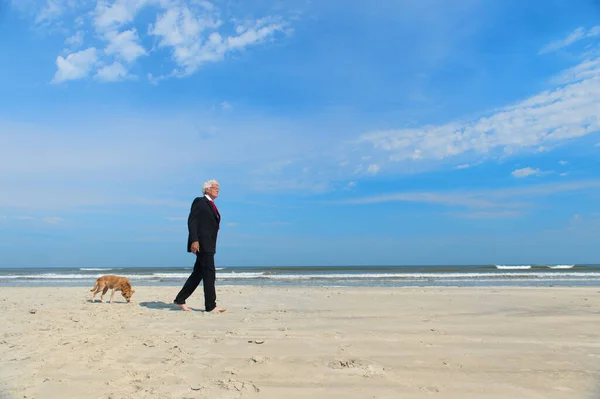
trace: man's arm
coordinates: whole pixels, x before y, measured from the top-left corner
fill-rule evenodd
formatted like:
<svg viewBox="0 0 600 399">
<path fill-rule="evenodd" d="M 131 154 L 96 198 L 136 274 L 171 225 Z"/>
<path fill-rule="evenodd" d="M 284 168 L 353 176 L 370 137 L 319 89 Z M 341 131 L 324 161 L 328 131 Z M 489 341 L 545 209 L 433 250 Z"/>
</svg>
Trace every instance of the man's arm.
<svg viewBox="0 0 600 399">
<path fill-rule="evenodd" d="M 198 229 L 200 221 L 200 205 L 201 198 L 196 198 L 193 202 L 188 219 L 188 229 L 192 243 L 196 243 L 199 241 L 198 234 Z"/>
</svg>

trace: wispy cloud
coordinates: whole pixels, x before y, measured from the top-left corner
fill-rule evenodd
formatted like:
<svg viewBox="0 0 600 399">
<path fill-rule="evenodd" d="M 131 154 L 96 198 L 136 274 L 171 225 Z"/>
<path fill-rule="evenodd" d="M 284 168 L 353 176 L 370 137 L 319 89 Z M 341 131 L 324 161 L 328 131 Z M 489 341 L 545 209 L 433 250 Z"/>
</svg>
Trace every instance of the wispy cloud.
<svg viewBox="0 0 600 399">
<path fill-rule="evenodd" d="M 36 12 L 34 23 L 38 25 L 46 26 L 52 23 L 58 19 L 62 17 L 65 12 L 76 4 L 77 0 L 47 0 L 44 2 L 39 2 L 41 8 Z"/>
<path fill-rule="evenodd" d="M 229 227 L 234 227 L 238 226 L 238 223 L 236 222 L 228 222 L 227 225 Z"/>
<path fill-rule="evenodd" d="M 35 220 L 35 217 L 29 216 L 14 216 L 14 219 L 19 220 Z"/>
<path fill-rule="evenodd" d="M 114 62 L 113 64 L 103 67 L 97 71 L 94 77 L 100 81 L 109 82 L 114 82 L 124 80 L 130 78 L 135 78 L 135 76 L 131 76 L 128 72 L 128 69 L 122 64 L 118 62 Z"/>
<path fill-rule="evenodd" d="M 500 209 L 504 211 L 510 210 L 515 212 L 528 206 L 533 197 L 542 197 L 560 193 L 589 190 L 597 191 L 600 186 L 600 180 L 586 180 L 567 183 L 550 183 L 511 188 L 504 188 L 492 190 L 439 191 L 423 192 L 407 192 L 366 197 L 333 202 L 337 204 L 366 204 L 390 202 L 412 202 L 425 203 L 448 206 L 464 207 L 474 209 L 485 209 L 484 214 L 491 211 L 487 208 L 494 208 L 493 213 Z"/>
<path fill-rule="evenodd" d="M 576 29 L 566 37 L 562 39 L 552 42 L 543 47 L 539 52 L 539 54 L 544 54 L 554 52 L 561 49 L 565 48 L 581 40 L 588 38 L 594 37 L 600 35 L 600 26 L 596 26 L 589 29 L 587 29 L 580 27 Z"/>
<path fill-rule="evenodd" d="M 380 166 L 376 164 L 370 164 L 367 168 L 366 172 L 370 174 L 377 174 L 380 170 Z"/>
<path fill-rule="evenodd" d="M 70 54 L 65 57 L 59 56 L 57 57 L 56 62 L 57 70 L 51 83 L 62 83 L 71 80 L 76 80 L 87 77 L 94 68 L 98 60 L 96 48 L 92 47 L 91 48 Z"/>
<path fill-rule="evenodd" d="M 52 224 L 54 225 L 59 224 L 64 221 L 63 220 L 62 218 L 54 216 L 50 217 L 46 217 L 42 219 L 42 221 L 48 224 Z"/>
<path fill-rule="evenodd" d="M 454 212 L 448 213 L 449 215 L 461 218 L 474 219 L 495 219 L 514 218 L 519 217 L 524 215 L 524 211 L 510 210 L 500 210 L 496 211 L 480 211 L 458 212 Z"/>
<path fill-rule="evenodd" d="M 94 76 L 98 81 L 113 82 L 135 77 L 130 71 L 139 58 L 145 56 L 163 57 L 162 49 L 167 50 L 175 66 L 168 72 L 146 71 L 151 82 L 155 83 L 168 77 L 184 77 L 193 74 L 204 64 L 222 61 L 229 54 L 242 51 L 290 34 L 293 30 L 282 16 L 265 15 L 259 18 L 242 20 L 234 15 L 228 15 L 227 21 L 221 18 L 223 11 L 215 4 L 205 1 L 126 0 L 105 1 L 48 0 L 44 4 L 34 3 L 21 9 L 35 8 L 34 23 L 40 25 L 57 24 L 61 26 L 60 33 L 65 33 L 65 55 L 56 58 L 57 70 L 51 83 L 61 83 L 71 80 L 78 80 Z M 150 22 L 137 19 L 142 10 L 153 17 Z M 146 48 L 143 43 L 152 40 L 156 42 L 156 48 Z M 85 45 L 88 49 L 81 51 L 74 51 Z M 84 35 L 84 30 L 93 31 L 93 34 Z M 230 6 L 224 9 L 229 12 L 234 8 Z M 133 22 L 141 29 L 132 27 Z"/>
<path fill-rule="evenodd" d="M 44 157 L 47 170 L 41 174 L 77 176 L 92 173 L 96 176 L 137 176 L 165 175 L 199 164 L 220 175 L 237 169 L 257 173 L 238 178 L 253 189 L 268 191 L 291 191 L 308 190 L 320 192 L 334 188 L 345 189 L 349 180 L 358 181 L 362 177 L 375 178 L 385 173 L 415 173 L 442 165 L 461 169 L 478 164 L 482 161 L 508 157 L 544 147 L 550 150 L 579 137 L 599 131 L 600 121 L 597 108 L 600 99 L 600 58 L 592 57 L 565 71 L 560 84 L 530 97 L 475 118 L 450 120 L 446 123 L 380 131 L 364 129 L 367 133 L 361 135 L 345 126 L 333 134 L 322 134 L 336 129 L 332 121 L 322 118 L 311 124 L 289 117 L 239 118 L 245 109 L 236 103 L 236 122 L 182 113 L 167 115 L 103 115 L 105 120 L 95 119 L 84 124 L 71 121 L 48 128 L 44 122 L 28 127 L 26 134 L 11 135 L 0 150 L 0 178 L 14 168 L 28 177 L 40 172 L 33 167 L 35 160 Z M 211 42 L 209 38 L 216 31 L 220 41 L 230 43 L 232 47 L 250 43 L 253 37 L 263 44 L 287 33 L 285 18 L 269 17 L 246 21 L 234 20 L 225 15 L 225 9 L 198 2 L 168 2 L 119 0 L 111 3 L 104 2 L 85 11 L 86 34 L 80 51 L 58 58 L 63 63 L 54 79 L 58 83 L 89 77 L 104 81 L 116 81 L 132 78 L 131 68 L 141 57 L 166 56 L 176 61 L 163 72 L 167 75 L 174 71 L 184 72 L 194 57 L 177 52 Z M 211 147 L 211 152 L 200 160 L 188 153 L 187 143 L 198 140 Z M 270 37 L 247 33 L 273 24 L 285 24 Z M 108 32 L 111 39 L 124 38 L 106 53 Z M 260 153 L 248 151 L 254 144 L 269 149 Z M 75 133 L 83 126 L 90 134 L 84 137 Z M 178 140 L 172 140 L 173 125 L 178 129 Z M 155 35 L 148 36 L 145 21 L 149 23 Z M 154 39 L 155 48 L 148 48 L 149 39 Z M 40 143 L 39 148 L 31 148 L 30 142 Z M 246 39 L 232 40 L 246 33 Z M 78 27 L 68 35 L 85 29 Z M 199 55 L 200 47 L 192 49 Z M 127 43 L 133 44 L 129 53 Z"/>
<path fill-rule="evenodd" d="M 149 27 L 149 34 L 158 37 L 158 47 L 169 49 L 173 60 L 177 66 L 168 76 L 177 76 L 181 77 L 191 75 L 203 64 L 223 60 L 227 53 L 239 50 L 262 43 L 272 38 L 277 34 L 286 34 L 287 23 L 276 17 L 267 17 L 235 25 L 235 34 L 229 35 L 221 33 L 217 30 L 223 23 L 218 17 L 218 13 L 213 6 L 194 9 L 190 6 L 185 5 L 175 6 L 168 8 L 156 18 L 155 23 Z"/>
<path fill-rule="evenodd" d="M 462 164 L 458 165 L 454 168 L 459 170 L 462 169 L 466 169 L 472 167 L 472 165 L 468 164 Z"/>
<path fill-rule="evenodd" d="M 541 173 L 540 169 L 528 167 L 524 168 L 515 170 L 511 173 L 514 177 L 518 178 L 522 178 L 527 177 L 533 175 L 537 175 Z"/>
<path fill-rule="evenodd" d="M 128 63 L 130 63 L 142 56 L 147 54 L 146 50 L 139 44 L 140 39 L 135 28 L 121 32 L 115 31 L 109 31 L 105 33 L 105 37 L 108 43 L 104 50 L 105 55 L 114 56 Z"/>
<path fill-rule="evenodd" d="M 414 202 L 434 204 L 450 206 L 462 206 L 472 208 L 490 208 L 498 206 L 498 203 L 486 199 L 481 195 L 477 193 L 447 192 L 408 192 L 373 196 L 341 201 L 341 203 L 352 204 L 370 204 L 390 202 Z M 520 206 L 520 204 L 514 204 L 511 206 Z"/>
<path fill-rule="evenodd" d="M 392 130 L 374 131 L 363 134 L 353 143 L 355 152 L 362 155 L 369 154 L 382 170 L 395 171 L 402 170 L 404 164 L 409 162 L 413 164 L 440 163 L 446 160 L 467 158 L 470 160 L 502 158 L 526 152 L 536 152 L 543 147 L 548 152 L 567 141 L 600 131 L 600 117 L 597 111 L 600 100 L 600 57 L 585 60 L 561 74 L 554 87 L 516 103 L 496 110 L 488 115 L 471 120 L 451 122 L 444 124 Z"/>
<path fill-rule="evenodd" d="M 96 210 L 135 205 L 139 210 L 143 207 L 153 207 L 174 210 L 188 210 L 191 202 L 176 198 L 154 198 L 137 196 L 136 189 L 130 190 L 124 187 L 115 190 L 88 188 L 83 188 L 82 183 L 76 180 L 69 180 L 67 185 L 44 184 L 35 180 L 35 184 L 26 183 L 16 188 L 8 195 L 0 196 L 0 208 L 8 209 L 53 212 L 79 212 L 87 209 Z M 25 220 L 35 220 L 33 216 L 19 216 L 18 219 Z M 44 201 L 39 201 L 34 193 L 44 196 Z M 196 194 L 200 189 L 199 185 L 196 189 Z"/>
<path fill-rule="evenodd" d="M 560 162 L 559 160 L 559 164 L 564 166 L 565 165 L 569 164 L 568 163 L 568 161 L 561 160 Z"/>
<path fill-rule="evenodd" d="M 84 31 L 79 30 L 74 34 L 66 39 L 65 40 L 65 46 L 67 46 L 69 51 L 73 51 L 83 45 L 84 41 L 85 35 Z"/>
</svg>

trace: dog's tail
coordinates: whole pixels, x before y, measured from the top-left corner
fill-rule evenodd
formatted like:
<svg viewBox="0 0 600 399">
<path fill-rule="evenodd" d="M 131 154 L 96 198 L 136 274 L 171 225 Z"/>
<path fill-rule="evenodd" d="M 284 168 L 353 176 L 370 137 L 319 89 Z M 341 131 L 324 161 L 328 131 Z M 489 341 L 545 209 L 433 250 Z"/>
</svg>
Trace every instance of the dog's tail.
<svg viewBox="0 0 600 399">
<path fill-rule="evenodd" d="M 98 280 L 96 280 L 94 287 L 89 291 L 91 292 L 95 291 L 98 287 Z"/>
</svg>

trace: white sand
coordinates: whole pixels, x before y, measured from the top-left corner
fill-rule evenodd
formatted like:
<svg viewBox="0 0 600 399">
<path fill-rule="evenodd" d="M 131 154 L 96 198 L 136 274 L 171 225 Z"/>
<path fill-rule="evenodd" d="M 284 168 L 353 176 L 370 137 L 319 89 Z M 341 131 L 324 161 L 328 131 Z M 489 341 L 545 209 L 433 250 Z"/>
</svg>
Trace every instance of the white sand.
<svg viewBox="0 0 600 399">
<path fill-rule="evenodd" d="M 18 398 L 312 398 L 509 398 L 599 398 L 600 357 L 600 291 L 596 288 L 525 288 L 521 289 L 293 288 L 217 287 L 218 305 L 229 308 L 227 313 L 182 312 L 169 305 L 180 287 L 135 287 L 134 304 L 125 304 L 119 292 L 116 304 L 89 303 L 89 288 L 0 288 L 1 325 L 0 330 L 0 397 Z M 188 301 L 189 307 L 202 308 L 202 287 Z"/>
</svg>

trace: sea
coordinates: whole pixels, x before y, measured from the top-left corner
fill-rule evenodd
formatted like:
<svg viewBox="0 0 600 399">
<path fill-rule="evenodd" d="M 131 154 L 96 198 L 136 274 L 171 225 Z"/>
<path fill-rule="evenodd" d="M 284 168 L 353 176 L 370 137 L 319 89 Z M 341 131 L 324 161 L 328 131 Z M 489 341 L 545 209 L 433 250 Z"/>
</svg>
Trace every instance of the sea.
<svg viewBox="0 0 600 399">
<path fill-rule="evenodd" d="M 557 264 L 555 265 L 463 265 L 435 266 L 358 266 L 228 267 L 217 268 L 217 285 L 279 286 L 319 286 L 340 287 L 344 286 L 367 287 L 484 287 L 489 286 L 522 287 L 566 287 L 587 286 L 600 287 L 600 264 Z M 50 286 L 93 286 L 95 279 L 105 274 L 115 274 L 129 278 L 133 285 L 170 286 L 181 286 L 192 272 L 191 267 L 170 267 L 144 268 L 134 267 L 110 268 L 93 268 L 79 267 L 77 268 L 0 268 L 0 286 L 29 286 L 33 287 Z"/>
</svg>

